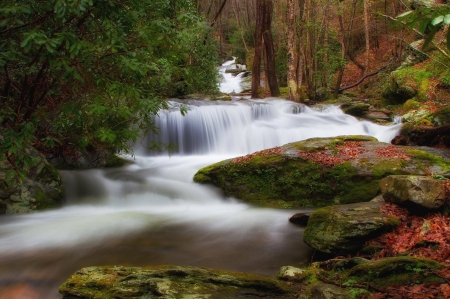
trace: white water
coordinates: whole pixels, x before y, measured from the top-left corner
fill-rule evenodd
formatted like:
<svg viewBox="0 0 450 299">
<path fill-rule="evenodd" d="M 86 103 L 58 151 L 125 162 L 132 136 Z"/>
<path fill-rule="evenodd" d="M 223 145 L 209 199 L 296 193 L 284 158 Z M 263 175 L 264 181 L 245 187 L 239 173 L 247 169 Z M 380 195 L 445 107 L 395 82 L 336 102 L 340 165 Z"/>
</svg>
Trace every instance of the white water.
<svg viewBox="0 0 450 299">
<path fill-rule="evenodd" d="M 242 91 L 241 83 L 243 79 L 243 73 L 238 74 L 237 76 L 230 73 L 226 73 L 226 69 L 234 69 L 239 68 L 245 71 L 245 66 L 236 64 L 236 59 L 234 59 L 226 62 L 219 68 L 219 72 L 221 77 L 220 91 L 223 93 L 238 93 Z"/>
<path fill-rule="evenodd" d="M 388 141 L 398 133 L 399 125 L 385 127 L 361 121 L 344 114 L 336 107 L 329 107 L 322 112 L 278 99 L 225 103 L 207 103 L 192 101 L 188 115 L 184 117 L 176 110 L 162 111 L 157 122 L 161 129 L 159 136 L 148 136 L 143 143 L 155 140 L 177 144 L 178 150 L 170 154 L 151 152 L 141 145 L 136 145 L 136 157 L 130 158 L 134 164 L 121 168 L 104 170 L 62 171 L 66 189 L 66 206 L 60 209 L 29 215 L 0 217 L 0 298 L 59 298 L 56 287 L 83 266 L 116 264 L 141 266 L 163 264 L 174 264 L 202 266 L 275 275 L 279 267 L 286 264 L 299 265 L 307 261 L 310 251 L 301 241 L 303 229 L 287 223 L 288 218 L 299 210 L 277 210 L 252 207 L 231 198 L 225 198 L 217 188 L 192 183 L 192 177 L 199 168 L 224 159 L 279 145 L 312 137 L 361 134 L 374 136 L 383 141 Z"/>
</svg>

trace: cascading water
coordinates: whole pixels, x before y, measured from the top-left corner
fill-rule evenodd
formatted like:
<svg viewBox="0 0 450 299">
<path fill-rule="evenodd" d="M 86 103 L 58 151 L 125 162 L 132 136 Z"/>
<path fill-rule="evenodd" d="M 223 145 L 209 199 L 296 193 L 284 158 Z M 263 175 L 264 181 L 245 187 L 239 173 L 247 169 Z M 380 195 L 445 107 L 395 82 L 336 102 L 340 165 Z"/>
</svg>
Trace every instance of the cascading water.
<svg viewBox="0 0 450 299">
<path fill-rule="evenodd" d="M 243 77 L 244 73 L 236 74 L 225 72 L 229 69 L 240 69 L 244 71 L 246 70 L 245 66 L 243 65 L 236 64 L 236 58 L 232 58 L 234 59 L 226 62 L 219 68 L 219 72 L 221 77 L 220 91 L 223 93 L 238 93 L 242 91 L 241 81 L 243 81 Z"/>
<path fill-rule="evenodd" d="M 398 133 L 399 125 L 387 127 L 361 121 L 344 114 L 336 107 L 328 107 L 321 112 L 280 99 L 220 103 L 193 101 L 187 105 L 191 109 L 185 117 L 175 110 L 162 111 L 156 121 L 160 129 L 159 135 L 148 135 L 135 149 L 136 156 L 130 159 L 133 164 L 117 169 L 74 171 L 62 171 L 66 192 L 66 204 L 62 209 L 21 216 L 8 216 L 0 218 L 0 299 L 29 298 L 60 298 L 56 288 L 80 267 L 96 265 L 134 265 L 139 266 L 165 264 L 201 266 L 274 275 L 281 265 L 299 265 L 307 261 L 310 251 L 301 241 L 303 229 L 289 224 L 288 217 L 299 211 L 256 208 L 224 196 L 217 188 L 192 183 L 192 177 L 199 168 L 227 158 L 312 137 L 361 134 L 374 136 L 383 141 L 388 141 Z M 145 147 L 153 141 L 177 144 L 177 149 L 169 154 L 153 152 Z"/>
</svg>

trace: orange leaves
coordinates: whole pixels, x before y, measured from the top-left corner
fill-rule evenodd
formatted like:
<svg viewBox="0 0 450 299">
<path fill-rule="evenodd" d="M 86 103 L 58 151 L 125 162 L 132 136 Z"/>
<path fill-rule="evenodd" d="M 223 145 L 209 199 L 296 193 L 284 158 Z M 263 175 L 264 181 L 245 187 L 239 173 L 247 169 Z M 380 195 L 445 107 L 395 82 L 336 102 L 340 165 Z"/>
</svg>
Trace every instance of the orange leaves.
<svg viewBox="0 0 450 299">
<path fill-rule="evenodd" d="M 450 294 L 449 290 L 450 288 L 448 284 L 434 284 L 426 285 L 422 284 L 420 285 L 407 286 L 391 287 L 387 288 L 385 292 L 376 294 L 371 297 L 371 299 L 385 299 L 389 298 L 404 299 L 421 299 L 450 298 Z"/>
<path fill-rule="evenodd" d="M 370 244 L 382 246 L 384 249 L 379 253 L 378 257 L 393 256 L 406 253 L 412 256 L 430 258 L 445 263 L 450 264 L 450 216 L 439 214 L 432 214 L 425 217 L 413 216 L 409 215 L 405 209 L 398 207 L 393 204 L 388 203 L 381 209 L 385 213 L 397 217 L 402 221 L 397 229 L 392 232 L 383 235 L 369 242 Z"/>
<path fill-rule="evenodd" d="M 399 158 L 407 160 L 411 159 L 409 158 L 411 157 L 405 154 L 404 155 L 405 150 L 394 146 L 389 146 L 381 148 L 375 150 L 376 154 L 377 157 L 392 158 Z"/>
<path fill-rule="evenodd" d="M 314 152 L 299 151 L 298 155 L 306 159 L 314 161 L 324 165 L 331 168 L 336 165 L 352 159 L 358 156 L 363 153 L 362 146 L 362 142 L 349 141 L 345 141 L 343 145 L 338 145 L 334 148 L 327 147 L 325 150 Z"/>
<path fill-rule="evenodd" d="M 282 147 L 277 147 L 269 149 L 268 149 L 257 152 L 244 156 L 236 158 L 231 161 L 232 163 L 237 164 L 235 163 L 247 162 L 252 158 L 256 156 L 278 155 L 282 154 L 284 151 Z"/>
</svg>

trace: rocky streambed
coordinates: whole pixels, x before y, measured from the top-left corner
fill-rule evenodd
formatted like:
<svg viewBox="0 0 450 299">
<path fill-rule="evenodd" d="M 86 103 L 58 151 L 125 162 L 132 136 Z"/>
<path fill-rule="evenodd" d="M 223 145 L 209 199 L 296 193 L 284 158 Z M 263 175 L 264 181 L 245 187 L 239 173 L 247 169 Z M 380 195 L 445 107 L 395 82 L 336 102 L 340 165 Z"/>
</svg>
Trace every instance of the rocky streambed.
<svg viewBox="0 0 450 299">
<path fill-rule="evenodd" d="M 145 268 L 127 267 L 88 267 L 77 272 L 59 289 L 65 298 L 283 298 L 411 298 L 411 287 L 444 297 L 449 291 L 448 280 L 450 276 L 448 259 L 450 249 L 445 226 L 449 217 L 442 213 L 448 206 L 449 192 L 446 178 L 450 163 L 446 152 L 435 149 L 395 146 L 364 136 L 339 136 L 332 138 L 315 138 L 282 146 L 227 160 L 200 169 L 193 179 L 197 182 L 215 184 L 227 194 L 253 204 L 275 207 L 321 206 L 309 216 L 303 238 L 304 242 L 327 257 L 302 269 L 290 266 L 282 267 L 276 278 L 200 268 L 170 266 Z M 410 235 L 398 235 L 399 241 L 407 237 L 412 242 L 403 247 L 394 242 L 395 235 L 406 232 Z"/>
</svg>

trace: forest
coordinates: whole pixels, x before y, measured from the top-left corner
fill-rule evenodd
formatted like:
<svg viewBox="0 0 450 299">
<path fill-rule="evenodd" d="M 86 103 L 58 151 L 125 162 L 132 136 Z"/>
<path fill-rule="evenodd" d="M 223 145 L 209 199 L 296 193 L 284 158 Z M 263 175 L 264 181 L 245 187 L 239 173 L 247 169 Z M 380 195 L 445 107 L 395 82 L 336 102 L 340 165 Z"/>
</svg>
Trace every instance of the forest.
<svg viewBox="0 0 450 299">
<path fill-rule="evenodd" d="M 147 298 L 375 298 L 450 298 L 450 105 L 450 6 L 446 0 L 2 0 L 0 4 L 0 299 Z M 220 87 L 228 80 L 239 83 L 239 90 L 223 93 Z"/>
</svg>

